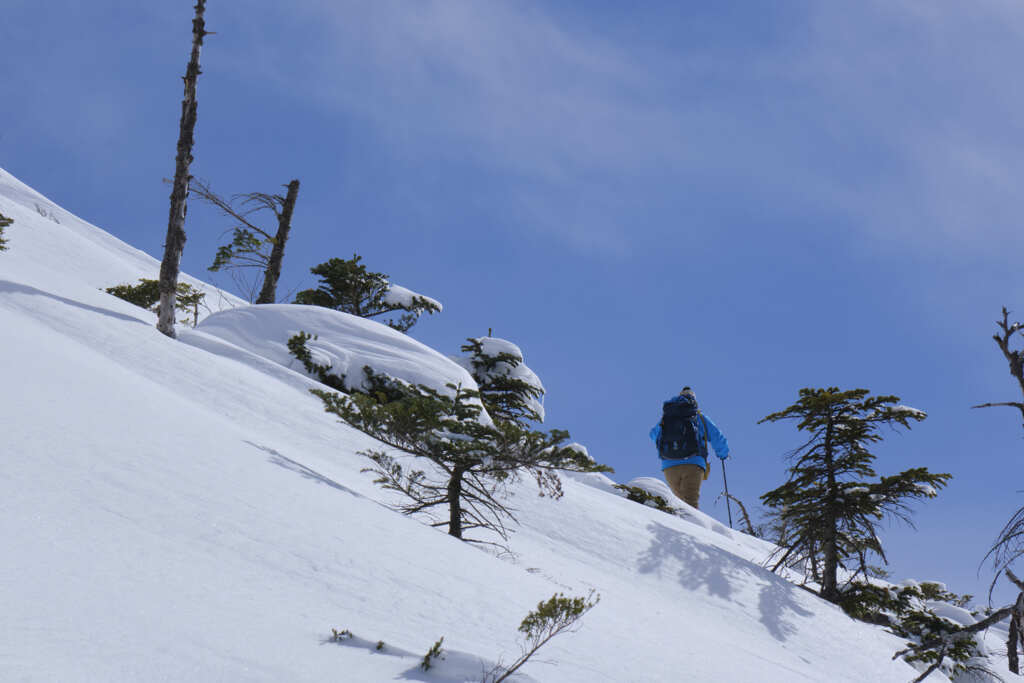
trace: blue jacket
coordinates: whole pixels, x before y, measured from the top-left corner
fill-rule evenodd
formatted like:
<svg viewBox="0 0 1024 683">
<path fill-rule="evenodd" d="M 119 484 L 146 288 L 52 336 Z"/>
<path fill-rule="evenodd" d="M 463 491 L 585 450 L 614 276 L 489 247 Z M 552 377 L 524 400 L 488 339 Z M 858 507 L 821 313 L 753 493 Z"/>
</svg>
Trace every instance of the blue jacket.
<svg viewBox="0 0 1024 683">
<path fill-rule="evenodd" d="M 701 419 L 698 423 L 698 439 L 702 441 L 705 439 L 705 427 L 707 441 L 711 444 L 717 456 L 723 460 L 729 457 L 729 447 L 726 439 L 710 418 L 700 413 Z M 662 459 L 662 470 L 681 464 L 692 464 L 699 465 L 703 470 L 706 466 L 706 461 L 701 454 L 684 459 Z M 650 430 L 650 439 L 656 443 L 661 433 L 661 421 Z M 668 400 L 673 401 L 680 398 L 678 396 Z"/>
</svg>

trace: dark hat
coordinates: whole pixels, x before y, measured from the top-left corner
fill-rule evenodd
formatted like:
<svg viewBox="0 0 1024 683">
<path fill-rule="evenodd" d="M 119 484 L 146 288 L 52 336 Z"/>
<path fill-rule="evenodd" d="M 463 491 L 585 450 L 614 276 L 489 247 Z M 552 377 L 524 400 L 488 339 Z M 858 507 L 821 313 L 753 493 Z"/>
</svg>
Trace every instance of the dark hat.
<svg viewBox="0 0 1024 683">
<path fill-rule="evenodd" d="M 688 386 L 684 386 L 682 390 L 680 391 L 680 395 L 685 396 L 691 397 L 691 398 L 695 399 L 695 394 L 692 389 Z"/>
</svg>

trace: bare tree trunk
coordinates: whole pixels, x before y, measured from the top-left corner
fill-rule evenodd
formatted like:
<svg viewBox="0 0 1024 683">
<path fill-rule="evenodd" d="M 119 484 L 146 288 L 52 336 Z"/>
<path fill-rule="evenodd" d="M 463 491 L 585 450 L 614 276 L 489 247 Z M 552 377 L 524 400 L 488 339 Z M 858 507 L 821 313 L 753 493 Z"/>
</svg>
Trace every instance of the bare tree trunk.
<svg viewBox="0 0 1024 683">
<path fill-rule="evenodd" d="M 449 507 L 449 535 L 459 539 L 462 539 L 462 519 L 461 500 L 462 480 L 465 470 L 457 465 L 451 475 L 448 485 L 447 492 Z"/>
<path fill-rule="evenodd" d="M 838 603 L 839 598 L 838 581 L 838 522 L 836 510 L 837 504 L 837 483 L 835 476 L 832 451 L 833 447 L 832 441 L 833 427 L 831 415 L 826 430 L 824 447 L 827 472 L 827 483 L 826 500 L 822 521 L 824 528 L 824 536 L 822 544 L 823 556 L 823 571 L 821 597 L 829 602 Z"/>
<path fill-rule="evenodd" d="M 1019 675 L 1020 671 L 1019 666 L 1018 647 L 1019 643 L 1024 642 L 1024 633 L 1021 629 L 1021 622 L 1024 617 L 1024 592 L 1019 594 L 1012 612 L 1009 627 L 1007 644 L 1008 666 L 1009 671 Z"/>
<path fill-rule="evenodd" d="M 172 339 L 176 336 L 174 329 L 177 287 L 181 256 L 186 239 L 184 227 L 188 186 L 190 179 L 189 168 L 193 159 L 192 152 L 197 114 L 196 83 L 200 70 L 199 56 L 203 40 L 206 34 L 204 18 L 205 0 L 197 0 L 192 25 L 193 40 L 190 59 L 184 79 L 185 88 L 177 149 L 175 174 L 171 196 L 168 227 L 164 256 L 161 264 L 158 289 L 160 293 L 157 328 Z"/>
<path fill-rule="evenodd" d="M 299 187 L 299 180 L 295 179 L 288 184 L 288 190 L 279 219 L 279 223 L 277 232 L 265 272 L 263 286 L 255 304 L 266 304 L 275 303 L 277 282 L 279 278 L 283 259 L 284 249 L 291 227 L 291 220 Z"/>
</svg>

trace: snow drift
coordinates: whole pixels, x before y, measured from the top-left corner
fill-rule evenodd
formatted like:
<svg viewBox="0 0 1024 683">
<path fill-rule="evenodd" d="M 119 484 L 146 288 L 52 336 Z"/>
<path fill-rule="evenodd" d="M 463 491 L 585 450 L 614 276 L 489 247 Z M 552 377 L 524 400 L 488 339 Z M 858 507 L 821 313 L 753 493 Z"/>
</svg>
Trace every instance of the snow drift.
<svg viewBox="0 0 1024 683">
<path fill-rule="evenodd" d="M 602 596 L 579 632 L 554 641 L 513 680 L 574 683 L 654 681 L 909 681 L 917 672 L 892 658 L 901 641 L 878 629 L 849 619 L 836 608 L 760 567 L 765 545 L 694 512 L 690 521 L 609 494 L 612 482 L 599 474 L 566 476 L 563 499 L 540 498 L 529 480 L 511 487 L 519 525 L 510 542 L 514 555 L 494 557 L 389 509 L 357 453 L 376 444 L 323 412 L 311 380 L 281 364 L 285 332 L 306 327 L 308 320 L 291 320 L 291 307 L 272 307 L 259 324 L 234 324 L 250 315 L 245 308 L 219 313 L 175 342 L 154 330 L 154 315 L 100 291 L 115 282 L 155 276 L 157 261 L 65 211 L 0 171 L 0 212 L 16 220 L 7 231 L 11 250 L 0 254 L 0 407 L 4 428 L 0 489 L 0 536 L 6 552 L 0 587 L 4 636 L 0 641 L 0 667 L 6 680 L 471 681 L 495 662 L 516 655 L 516 627 L 527 612 L 555 592 Z M 353 367 L 375 353 L 396 353 L 416 375 L 437 382 L 464 371 L 407 338 L 332 317 L 336 328 L 318 329 L 334 362 Z M 426 673 L 417 662 L 441 635 L 447 657 Z M 194 279 L 186 280 L 213 293 L 224 307 L 241 304 Z M 341 643 L 328 642 L 332 627 L 357 636 Z"/>
</svg>

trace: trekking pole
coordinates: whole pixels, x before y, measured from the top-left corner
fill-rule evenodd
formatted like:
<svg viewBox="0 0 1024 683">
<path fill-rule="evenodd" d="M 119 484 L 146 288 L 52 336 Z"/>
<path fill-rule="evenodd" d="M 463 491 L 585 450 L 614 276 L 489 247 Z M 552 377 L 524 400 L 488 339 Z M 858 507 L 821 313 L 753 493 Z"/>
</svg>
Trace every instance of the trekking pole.
<svg viewBox="0 0 1024 683">
<path fill-rule="evenodd" d="M 733 528 L 733 523 L 731 513 L 731 509 L 730 496 L 728 490 L 725 465 L 725 461 L 723 458 L 721 462 L 723 473 L 723 478 L 724 490 L 727 503 L 727 507 L 729 523 L 730 529 Z"/>
</svg>

